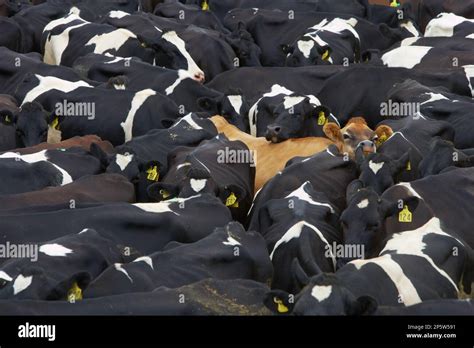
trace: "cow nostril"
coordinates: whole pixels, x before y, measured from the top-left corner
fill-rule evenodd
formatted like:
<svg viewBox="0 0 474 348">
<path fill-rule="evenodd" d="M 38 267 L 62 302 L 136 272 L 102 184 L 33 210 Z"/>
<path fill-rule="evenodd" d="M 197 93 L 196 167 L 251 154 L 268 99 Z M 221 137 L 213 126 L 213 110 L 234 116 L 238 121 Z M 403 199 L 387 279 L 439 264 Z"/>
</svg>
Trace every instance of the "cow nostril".
<svg viewBox="0 0 474 348">
<path fill-rule="evenodd" d="M 275 133 L 279 133 L 281 131 L 281 127 L 274 127 L 273 130 Z"/>
<path fill-rule="evenodd" d="M 194 79 L 201 83 L 203 83 L 205 81 L 205 77 L 204 73 L 200 73 L 202 72 L 194 74 Z"/>
</svg>

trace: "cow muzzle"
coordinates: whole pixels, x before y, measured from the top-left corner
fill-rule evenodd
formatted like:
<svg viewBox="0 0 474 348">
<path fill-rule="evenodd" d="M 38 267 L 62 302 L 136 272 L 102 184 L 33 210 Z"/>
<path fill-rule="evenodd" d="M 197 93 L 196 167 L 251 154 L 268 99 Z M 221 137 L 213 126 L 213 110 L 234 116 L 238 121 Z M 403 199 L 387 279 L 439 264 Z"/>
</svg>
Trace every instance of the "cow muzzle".
<svg viewBox="0 0 474 348">
<path fill-rule="evenodd" d="M 366 155 L 377 152 L 376 151 L 376 146 L 374 142 L 370 140 L 363 140 L 365 141 L 361 141 L 358 145 L 357 148 L 362 148 L 364 155 Z"/>
</svg>

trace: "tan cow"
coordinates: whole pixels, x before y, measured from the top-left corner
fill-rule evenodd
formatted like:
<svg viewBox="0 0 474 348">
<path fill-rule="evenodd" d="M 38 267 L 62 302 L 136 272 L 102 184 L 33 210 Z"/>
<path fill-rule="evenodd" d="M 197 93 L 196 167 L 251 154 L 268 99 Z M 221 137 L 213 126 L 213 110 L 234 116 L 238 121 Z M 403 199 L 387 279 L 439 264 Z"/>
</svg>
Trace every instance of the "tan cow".
<svg viewBox="0 0 474 348">
<path fill-rule="evenodd" d="M 375 152 L 375 145 L 370 147 L 370 142 L 376 141 L 378 137 L 388 137 L 392 134 L 392 130 L 386 126 L 379 126 L 375 132 L 370 129 L 362 118 L 354 118 L 350 120 L 346 126 L 342 130 L 336 123 L 329 123 L 325 125 L 324 130 L 329 139 L 321 137 L 296 138 L 277 143 L 268 142 L 264 137 L 255 137 L 243 132 L 233 125 L 229 124 L 223 116 L 213 116 L 210 120 L 214 123 L 219 133 L 224 133 L 229 140 L 239 140 L 245 143 L 250 150 L 256 155 L 255 161 L 256 167 L 255 191 L 259 190 L 264 184 L 284 168 L 287 161 L 295 157 L 311 156 L 326 149 L 330 145 L 335 144 L 341 153 L 347 153 L 349 157 L 353 158 L 355 148 L 361 143 L 368 152 Z"/>
</svg>

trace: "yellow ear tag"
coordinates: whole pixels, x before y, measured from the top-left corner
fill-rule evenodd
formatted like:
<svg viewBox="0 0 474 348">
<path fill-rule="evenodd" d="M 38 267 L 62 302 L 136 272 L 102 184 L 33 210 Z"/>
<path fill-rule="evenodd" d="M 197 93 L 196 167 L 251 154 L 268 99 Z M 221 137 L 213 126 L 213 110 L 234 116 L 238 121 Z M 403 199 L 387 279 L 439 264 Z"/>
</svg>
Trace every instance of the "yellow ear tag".
<svg viewBox="0 0 474 348">
<path fill-rule="evenodd" d="M 388 138 L 386 134 L 384 132 L 378 139 L 376 142 L 376 146 L 378 147 L 382 145 Z"/>
<path fill-rule="evenodd" d="M 204 0 L 202 4 L 202 10 L 204 11 L 208 11 L 209 9 L 209 5 L 207 1 L 208 0 Z"/>
<path fill-rule="evenodd" d="M 59 118 L 56 116 L 52 122 L 51 125 L 52 128 L 56 130 L 59 130 Z"/>
<path fill-rule="evenodd" d="M 237 202 L 237 198 L 235 194 L 232 192 L 226 200 L 226 206 L 230 207 L 235 208 L 239 207 L 239 203 Z"/>
<path fill-rule="evenodd" d="M 403 210 L 399 212 L 399 222 L 408 223 L 412 222 L 412 214 L 409 210 L 408 206 L 405 205 Z"/>
<path fill-rule="evenodd" d="M 80 300 L 82 300 L 82 289 L 78 286 L 77 282 L 74 282 L 72 286 L 69 290 L 67 294 L 68 301 L 70 302 L 74 302 Z"/>
<path fill-rule="evenodd" d="M 11 120 L 9 116 L 7 114 L 4 119 L 6 123 L 11 123 Z"/>
<path fill-rule="evenodd" d="M 322 110 L 319 114 L 317 123 L 318 123 L 319 126 L 321 126 L 325 125 L 328 121 L 328 119 L 326 117 L 324 112 Z"/>
<path fill-rule="evenodd" d="M 329 57 L 329 50 L 327 50 L 323 53 L 322 58 L 322 60 L 327 60 Z"/>
<path fill-rule="evenodd" d="M 162 188 L 159 192 L 163 198 L 164 199 L 168 198 L 170 195 L 171 194 L 167 191 L 163 189 Z"/>
<path fill-rule="evenodd" d="M 408 161 L 406 169 L 407 171 L 411 171 L 411 163 L 412 162 Z"/>
<path fill-rule="evenodd" d="M 390 7 L 399 7 L 400 5 L 400 3 L 398 3 L 398 0 L 394 0 L 390 3 Z"/>
<path fill-rule="evenodd" d="M 289 311 L 288 307 L 287 307 L 283 304 L 282 300 L 279 299 L 275 297 L 274 296 L 273 300 L 277 305 L 277 311 L 280 313 L 287 313 Z"/>
<path fill-rule="evenodd" d="M 159 177 L 159 173 L 157 167 L 158 166 L 152 166 L 146 171 L 148 175 L 147 178 L 148 180 L 153 181 L 158 181 Z"/>
<path fill-rule="evenodd" d="M 141 46 L 145 48 L 147 48 L 147 44 L 143 42 L 141 42 Z"/>
</svg>

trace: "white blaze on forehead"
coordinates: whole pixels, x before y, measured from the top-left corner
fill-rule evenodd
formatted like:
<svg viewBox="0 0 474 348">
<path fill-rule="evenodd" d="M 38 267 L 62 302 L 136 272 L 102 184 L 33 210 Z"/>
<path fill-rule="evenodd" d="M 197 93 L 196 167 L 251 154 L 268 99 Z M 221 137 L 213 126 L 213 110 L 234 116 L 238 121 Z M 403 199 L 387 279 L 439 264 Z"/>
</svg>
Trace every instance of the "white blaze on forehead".
<svg viewBox="0 0 474 348">
<path fill-rule="evenodd" d="M 44 93 L 54 89 L 62 92 L 67 93 L 81 87 L 87 87 L 91 88 L 94 87 L 83 81 L 79 81 L 73 82 L 61 79 L 56 77 L 50 76 L 42 76 L 35 73 L 35 77 L 39 79 L 39 84 L 30 90 L 26 95 L 22 103 L 31 102 L 37 98 Z"/>
<path fill-rule="evenodd" d="M 236 113 L 240 115 L 241 109 L 243 103 L 242 96 L 240 95 L 229 95 L 227 97 L 232 106 L 236 112 Z"/>
<path fill-rule="evenodd" d="M 133 283 L 133 280 L 125 269 L 122 268 L 122 264 L 118 263 L 115 263 L 114 266 L 117 271 L 121 272 L 126 275 L 129 280 Z"/>
<path fill-rule="evenodd" d="M 170 129 L 174 128 L 180 124 L 182 122 L 184 122 L 188 124 L 192 129 L 197 130 L 203 130 L 203 128 L 196 123 L 193 119 L 192 117 L 192 113 L 189 113 L 183 117 L 171 127 L 170 128 Z"/>
<path fill-rule="evenodd" d="M 225 245 L 234 246 L 241 245 L 241 243 L 239 242 L 230 235 L 229 234 L 227 240 L 222 243 Z"/>
<path fill-rule="evenodd" d="M 312 40 L 298 40 L 297 43 L 298 50 L 302 53 L 305 58 L 308 59 L 310 56 L 311 51 L 314 47 L 315 46 L 315 42 Z"/>
<path fill-rule="evenodd" d="M 146 89 L 135 93 L 131 103 L 130 109 L 125 121 L 120 124 L 123 129 L 125 138 L 124 143 L 132 139 L 133 135 L 132 131 L 133 129 L 134 118 L 135 118 L 137 112 L 150 96 L 156 95 L 155 91 L 151 89 Z"/>
<path fill-rule="evenodd" d="M 369 200 L 367 199 L 363 199 L 362 201 L 357 204 L 357 207 L 361 209 L 367 208 L 369 204 Z"/>
<path fill-rule="evenodd" d="M 144 262 L 149 265 L 152 269 L 154 269 L 153 264 L 153 262 L 151 258 L 147 256 L 142 256 L 144 257 L 139 257 L 134 260 L 133 262 Z"/>
<path fill-rule="evenodd" d="M 86 46 L 95 45 L 93 52 L 100 54 L 112 49 L 116 51 L 125 44 L 126 41 L 130 39 L 137 39 L 136 35 L 127 29 L 120 28 L 108 33 L 100 34 L 96 35 L 89 40 L 85 45 Z"/>
<path fill-rule="evenodd" d="M 14 295 L 16 295 L 21 292 L 28 288 L 31 285 L 33 276 L 27 276 L 25 277 L 21 274 L 17 276 L 17 278 L 15 280 L 13 285 Z"/>
<path fill-rule="evenodd" d="M 430 21 L 427 26 L 425 32 L 425 37 L 450 37 L 454 36 L 454 28 L 460 24 L 464 22 L 469 22 L 474 23 L 474 20 L 470 20 L 452 13 L 442 13 L 435 18 Z"/>
<path fill-rule="evenodd" d="M 327 203 L 323 203 L 315 201 L 306 191 L 305 188 L 310 185 L 309 181 L 304 182 L 299 188 L 287 195 L 285 198 L 295 197 L 299 199 L 307 202 L 310 204 L 319 206 L 323 206 L 329 208 L 332 213 L 336 213 L 331 205 Z"/>
<path fill-rule="evenodd" d="M 162 39 L 166 40 L 176 47 L 184 58 L 186 59 L 187 63 L 187 71 L 194 76 L 200 74 L 204 75 L 204 72 L 198 66 L 189 53 L 185 47 L 185 42 L 179 37 L 175 31 L 169 31 L 162 35 Z"/>
<path fill-rule="evenodd" d="M 44 28 L 43 32 L 50 31 L 59 26 L 68 24 L 74 21 L 78 21 L 78 23 L 70 26 L 64 29 L 63 31 L 56 35 L 49 35 L 45 42 L 44 53 L 43 61 L 48 64 L 55 65 L 60 65 L 63 54 L 69 43 L 69 34 L 71 30 L 81 27 L 89 23 L 78 16 L 78 14 L 72 12 L 72 13 L 65 17 L 49 22 Z"/>
<path fill-rule="evenodd" d="M 0 159 L 4 158 L 13 159 L 18 159 L 27 163 L 31 164 L 43 161 L 47 162 L 56 168 L 62 175 L 62 181 L 61 186 L 71 183 L 73 180 L 70 174 L 62 168 L 55 164 L 49 161 L 49 159 L 46 155 L 47 150 L 43 150 L 38 152 L 30 154 L 25 155 L 21 155 L 17 153 L 9 152 L 0 155 Z"/>
<path fill-rule="evenodd" d="M 431 266 L 440 274 L 450 282 L 458 292 L 458 287 L 451 278 L 444 270 L 437 266 L 431 258 L 423 252 L 427 245 L 423 241 L 424 237 L 428 235 L 437 235 L 449 238 L 463 245 L 461 241 L 444 232 L 440 226 L 441 222 L 438 218 L 432 218 L 424 225 L 412 231 L 405 231 L 402 233 L 396 233 L 388 240 L 384 248 L 381 252 L 381 254 L 392 251 L 399 255 L 414 255 L 423 258 L 428 261 Z"/>
<path fill-rule="evenodd" d="M 201 191 L 206 186 L 207 180 L 208 179 L 195 179 L 191 178 L 190 181 L 191 188 L 197 193 Z"/>
<path fill-rule="evenodd" d="M 420 33 L 415 27 L 412 21 L 408 21 L 407 23 L 402 23 L 400 26 L 400 27 L 405 29 L 413 35 L 413 37 L 417 38 L 420 37 Z"/>
<path fill-rule="evenodd" d="M 178 75 L 177 79 L 173 82 L 173 84 L 166 88 L 165 91 L 166 95 L 168 95 L 172 94 L 177 86 L 184 80 L 189 78 L 193 78 L 189 72 L 185 70 L 181 69 L 179 69 L 177 75 Z"/>
<path fill-rule="evenodd" d="M 322 302 L 327 299 L 331 295 L 332 291 L 332 286 L 330 285 L 317 285 L 312 288 L 311 294 L 318 302 Z"/>
<path fill-rule="evenodd" d="M 0 279 L 2 279 L 10 282 L 11 281 L 13 280 L 8 274 L 3 271 L 0 271 Z"/>
<path fill-rule="evenodd" d="M 59 256 L 63 257 L 68 255 L 74 251 L 61 245 L 56 243 L 52 243 L 54 244 L 47 244 L 40 246 L 39 251 L 40 252 L 44 253 L 45 255 L 59 257 Z"/>
<path fill-rule="evenodd" d="M 430 103 L 441 100 L 449 100 L 448 98 L 443 95 L 438 93 L 434 93 L 428 92 L 429 93 L 424 93 L 424 95 L 428 95 L 430 98 L 426 101 L 421 103 L 421 105 L 423 105 L 429 103 Z"/>
<path fill-rule="evenodd" d="M 471 90 L 471 95 L 474 96 L 474 87 L 472 84 L 471 79 L 473 79 L 474 77 L 474 65 L 465 65 L 467 66 L 463 66 L 463 67 L 465 71 L 469 86 Z"/>
<path fill-rule="evenodd" d="M 366 260 L 356 260 L 349 262 L 359 270 L 367 264 L 373 264 L 379 266 L 391 280 L 394 285 L 397 289 L 398 293 L 401 297 L 405 306 L 413 305 L 422 301 L 415 287 L 409 278 L 405 274 L 403 270 L 398 263 L 395 262 L 389 254 L 372 259 Z"/>
<path fill-rule="evenodd" d="M 306 97 L 300 96 L 288 96 L 284 97 L 284 102 L 283 104 L 285 109 L 288 109 L 302 102 L 305 98 Z"/>
<path fill-rule="evenodd" d="M 125 16 L 129 16 L 130 14 L 126 12 L 117 10 L 113 10 L 115 11 L 110 11 L 108 15 L 109 18 L 115 18 L 119 19 L 125 17 Z"/>
<path fill-rule="evenodd" d="M 375 175 L 382 169 L 385 163 L 383 162 L 376 163 L 371 160 L 369 162 L 369 167 Z"/>
<path fill-rule="evenodd" d="M 336 267 L 336 261 L 335 257 L 331 251 L 332 249 L 329 243 L 325 237 L 318 228 L 310 224 L 305 221 L 299 221 L 291 227 L 288 230 L 275 244 L 272 251 L 270 255 L 270 259 L 272 259 L 275 252 L 280 245 L 290 242 L 292 239 L 299 238 L 302 232 L 303 228 L 305 226 L 312 230 L 319 238 L 322 242 L 326 244 L 326 250 L 329 250 L 331 253 L 331 257 L 333 262 L 334 270 Z"/>
<path fill-rule="evenodd" d="M 383 64 L 389 67 L 399 67 L 404 68 L 411 69 L 420 63 L 423 58 L 427 55 L 432 48 L 423 46 L 402 46 L 385 53 L 382 57 Z"/>
<path fill-rule="evenodd" d="M 130 164 L 133 159 L 134 155 L 133 154 L 129 155 L 116 154 L 116 157 L 115 162 L 119 167 L 121 171 L 124 171 L 129 164 Z"/>
</svg>

